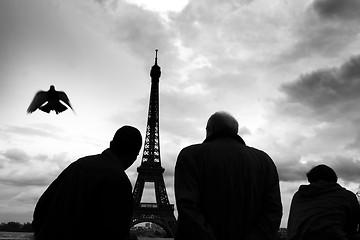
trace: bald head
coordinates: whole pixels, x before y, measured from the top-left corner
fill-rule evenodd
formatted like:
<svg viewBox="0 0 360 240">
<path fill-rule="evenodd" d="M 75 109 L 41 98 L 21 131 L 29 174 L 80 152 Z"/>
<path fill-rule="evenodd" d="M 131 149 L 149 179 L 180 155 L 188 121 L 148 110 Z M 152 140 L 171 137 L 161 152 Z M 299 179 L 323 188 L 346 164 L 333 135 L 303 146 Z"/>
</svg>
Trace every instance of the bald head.
<svg viewBox="0 0 360 240">
<path fill-rule="evenodd" d="M 219 133 L 228 133 L 237 134 L 238 132 L 238 123 L 236 119 L 230 114 L 226 112 L 222 111 L 219 111 L 210 116 L 210 117 L 207 123 L 206 130 L 206 137 Z"/>
<path fill-rule="evenodd" d="M 110 148 L 113 153 L 117 156 L 122 163 L 125 170 L 133 164 L 137 157 L 139 153 L 140 149 L 142 145 L 142 139 L 140 131 L 136 128 L 129 126 L 124 126 L 119 128 L 115 134 L 112 141 L 110 143 Z"/>
<path fill-rule="evenodd" d="M 110 143 L 110 148 L 114 151 L 124 154 L 130 153 L 130 154 L 134 153 L 138 153 L 142 145 L 142 139 L 140 131 L 138 129 L 131 126 L 124 126 L 120 128 L 119 128 L 115 134 L 112 141 Z"/>
</svg>

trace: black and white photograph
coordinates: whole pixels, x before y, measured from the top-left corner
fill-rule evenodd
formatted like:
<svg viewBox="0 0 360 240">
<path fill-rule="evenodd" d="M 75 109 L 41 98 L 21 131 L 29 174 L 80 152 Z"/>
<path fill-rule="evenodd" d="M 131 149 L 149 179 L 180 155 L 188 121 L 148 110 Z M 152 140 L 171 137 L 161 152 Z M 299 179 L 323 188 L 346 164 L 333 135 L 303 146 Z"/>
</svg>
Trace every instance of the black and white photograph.
<svg viewBox="0 0 360 240">
<path fill-rule="evenodd" d="M 301 240 L 360 240 L 360 0 L 67 0 L 0 0 L 0 240 L 19 239 L 27 240 L 116 239 L 232 240 L 236 239 Z"/>
</svg>

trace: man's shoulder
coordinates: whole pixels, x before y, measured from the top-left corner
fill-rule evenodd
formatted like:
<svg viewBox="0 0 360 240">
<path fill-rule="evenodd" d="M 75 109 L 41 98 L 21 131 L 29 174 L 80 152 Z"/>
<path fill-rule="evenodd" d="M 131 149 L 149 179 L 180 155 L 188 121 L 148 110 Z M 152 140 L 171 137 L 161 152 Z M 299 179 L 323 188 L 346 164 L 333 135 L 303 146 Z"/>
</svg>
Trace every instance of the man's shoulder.
<svg viewBox="0 0 360 240">
<path fill-rule="evenodd" d="M 105 152 L 99 153 L 101 154 L 90 155 L 83 157 L 79 159 L 73 163 L 73 170 L 80 171 L 84 174 L 91 176 L 97 176 L 97 180 L 107 181 L 111 181 L 114 179 L 120 180 L 128 177 L 127 176 L 124 171 L 122 167 L 117 159 L 114 161 L 113 157 Z"/>
<path fill-rule="evenodd" d="M 89 163 L 96 160 L 101 158 L 101 154 L 96 154 L 92 155 L 84 156 L 75 161 L 70 164 L 70 166 L 73 165 L 73 166 L 78 165 L 88 164 Z"/>
<path fill-rule="evenodd" d="M 263 150 L 253 147 L 248 146 L 244 146 L 242 150 L 244 152 L 244 156 L 246 156 L 246 158 L 253 160 L 251 161 L 256 161 L 260 163 L 261 163 L 262 166 L 267 166 L 267 170 L 269 166 L 275 166 L 275 164 L 271 157 Z"/>
<path fill-rule="evenodd" d="M 269 158 L 269 156 L 265 151 L 254 147 L 246 146 L 246 148 L 250 151 L 254 152 L 256 154 Z"/>
<path fill-rule="evenodd" d="M 215 142 L 207 142 L 189 145 L 189 146 L 185 147 L 180 151 L 182 152 L 188 152 L 205 150 L 209 148 L 211 149 L 215 148 L 218 144 L 218 143 L 214 141 Z M 245 151 L 252 152 L 252 153 L 260 156 L 260 155 L 268 158 L 269 156 L 266 152 L 260 149 L 253 147 L 241 144 L 242 143 L 237 143 L 239 144 L 235 144 L 240 148 L 241 148 Z"/>
<path fill-rule="evenodd" d="M 103 154 L 92 154 L 94 155 L 90 155 L 84 156 L 78 159 L 77 161 L 82 161 L 88 159 L 98 158 Z"/>
<path fill-rule="evenodd" d="M 180 154 L 189 153 L 197 151 L 201 149 L 202 148 L 202 144 L 200 143 L 198 144 L 194 144 L 184 147 L 180 152 Z"/>
<path fill-rule="evenodd" d="M 343 189 L 341 189 L 344 195 L 348 196 L 350 198 L 355 198 L 353 197 L 357 198 L 355 193 L 349 190 L 344 187 L 340 187 Z"/>
<path fill-rule="evenodd" d="M 95 171 L 99 171 L 102 169 L 108 171 L 110 168 L 110 172 L 117 171 L 118 169 L 118 164 L 114 164 L 113 157 L 104 151 L 103 153 L 85 156 L 81 158 L 80 158 L 71 164 L 69 165 L 71 166 L 68 167 L 85 169 L 90 171 L 95 168 Z"/>
</svg>

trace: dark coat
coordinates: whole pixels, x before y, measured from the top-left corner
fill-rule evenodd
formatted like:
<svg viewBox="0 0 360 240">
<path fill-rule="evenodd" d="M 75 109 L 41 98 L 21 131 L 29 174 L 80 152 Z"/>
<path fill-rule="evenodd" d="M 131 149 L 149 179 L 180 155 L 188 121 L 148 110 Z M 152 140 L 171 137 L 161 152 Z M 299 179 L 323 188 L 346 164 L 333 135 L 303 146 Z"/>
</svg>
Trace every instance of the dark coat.
<svg viewBox="0 0 360 240">
<path fill-rule="evenodd" d="M 271 159 L 265 152 L 246 146 L 243 140 L 237 135 L 225 135 L 208 138 L 201 144 L 194 145 L 184 148 L 179 154 L 175 168 L 175 192 L 178 214 L 178 224 L 175 239 L 180 240 L 206 240 L 232 240 L 236 239 L 249 240 L 263 240 L 274 239 L 279 228 L 282 215 L 282 207 L 279 186 L 279 180 L 276 167 Z"/>
<path fill-rule="evenodd" d="M 131 183 L 125 173 L 120 160 L 112 153 L 109 148 L 101 154 L 82 158 L 69 165 L 51 184 L 39 199 L 34 212 L 33 227 L 35 231 L 35 236 L 37 240 L 68 240 L 115 239 L 125 239 L 129 232 L 133 200 Z"/>
<path fill-rule="evenodd" d="M 307 185 L 301 185 L 293 197 L 290 209 L 287 230 L 288 239 L 293 240 L 308 240 L 315 239 L 319 240 L 323 239 L 330 240 L 347 240 L 351 235 L 355 234 L 360 215 L 359 205 L 355 194 L 347 190 L 336 183 L 314 183 Z"/>
</svg>

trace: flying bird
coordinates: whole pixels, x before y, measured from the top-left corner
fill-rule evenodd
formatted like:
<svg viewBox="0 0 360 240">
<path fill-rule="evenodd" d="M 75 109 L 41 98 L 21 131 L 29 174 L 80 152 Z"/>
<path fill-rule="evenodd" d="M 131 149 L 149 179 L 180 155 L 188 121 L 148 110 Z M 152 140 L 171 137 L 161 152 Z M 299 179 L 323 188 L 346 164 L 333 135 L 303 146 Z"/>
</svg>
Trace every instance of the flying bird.
<svg viewBox="0 0 360 240">
<path fill-rule="evenodd" d="M 60 102 L 61 101 L 65 103 L 67 105 L 74 111 L 72 107 L 69 99 L 65 92 L 61 91 L 56 91 L 54 86 L 52 85 L 51 85 L 49 90 L 47 91 L 43 91 L 41 90 L 37 92 L 35 96 L 27 110 L 29 114 L 39 109 L 47 113 L 50 113 L 50 111 L 54 110 L 57 114 L 62 112 L 66 110 L 67 108 L 65 105 Z"/>
</svg>

